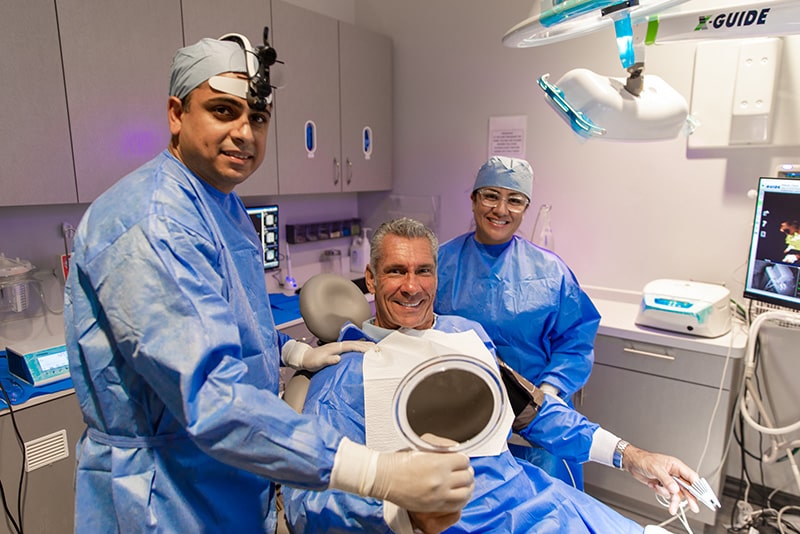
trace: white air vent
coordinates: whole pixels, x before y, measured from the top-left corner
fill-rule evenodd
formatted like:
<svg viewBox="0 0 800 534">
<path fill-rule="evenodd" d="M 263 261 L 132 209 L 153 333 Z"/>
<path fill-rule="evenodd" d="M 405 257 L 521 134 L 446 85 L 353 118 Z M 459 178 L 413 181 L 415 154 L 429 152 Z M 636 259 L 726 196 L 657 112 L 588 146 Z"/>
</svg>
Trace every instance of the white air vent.
<svg viewBox="0 0 800 534">
<path fill-rule="evenodd" d="M 25 469 L 28 472 L 47 466 L 57 461 L 69 457 L 66 429 L 63 429 L 56 432 L 25 443 L 26 464 Z"/>
</svg>

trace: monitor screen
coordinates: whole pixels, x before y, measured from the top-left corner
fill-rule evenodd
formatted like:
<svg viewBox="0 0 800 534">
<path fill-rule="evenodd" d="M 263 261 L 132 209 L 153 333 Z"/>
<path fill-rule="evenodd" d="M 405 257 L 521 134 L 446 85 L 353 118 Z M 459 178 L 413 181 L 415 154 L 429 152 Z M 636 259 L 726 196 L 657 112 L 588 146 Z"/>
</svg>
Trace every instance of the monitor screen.
<svg viewBox="0 0 800 534">
<path fill-rule="evenodd" d="M 798 286 L 800 273 L 800 178 L 787 176 L 779 178 L 763 177 L 759 179 L 754 221 L 746 274 L 744 297 L 793 309 L 800 310 L 800 291 Z"/>
<path fill-rule="evenodd" d="M 274 269 L 279 267 L 279 230 L 278 205 L 248 207 L 247 211 L 260 238 L 263 250 L 263 265 L 264 269 Z"/>
</svg>

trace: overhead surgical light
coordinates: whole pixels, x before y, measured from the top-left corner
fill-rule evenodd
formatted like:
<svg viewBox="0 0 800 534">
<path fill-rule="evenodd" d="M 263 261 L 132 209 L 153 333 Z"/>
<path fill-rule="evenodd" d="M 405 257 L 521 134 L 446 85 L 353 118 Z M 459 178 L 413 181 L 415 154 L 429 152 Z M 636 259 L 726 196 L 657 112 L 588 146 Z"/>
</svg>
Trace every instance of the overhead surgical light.
<svg viewBox="0 0 800 534">
<path fill-rule="evenodd" d="M 644 46 L 682 40 L 735 38 L 773 36 L 800 33 L 800 3 L 795 0 L 765 0 L 716 9 L 703 9 L 690 12 L 666 13 L 661 12 L 688 0 L 541 0 L 540 12 L 512 27 L 503 38 L 504 45 L 514 48 L 541 46 L 589 34 L 613 24 L 621 63 L 628 73 L 627 79 L 601 76 L 587 69 L 573 69 L 555 83 L 550 83 L 548 74 L 539 77 L 538 84 L 545 94 L 548 102 L 581 138 L 638 141 L 670 139 L 680 134 L 690 135 L 697 123 L 689 114 L 686 100 L 663 80 L 655 75 L 644 75 Z"/>
</svg>

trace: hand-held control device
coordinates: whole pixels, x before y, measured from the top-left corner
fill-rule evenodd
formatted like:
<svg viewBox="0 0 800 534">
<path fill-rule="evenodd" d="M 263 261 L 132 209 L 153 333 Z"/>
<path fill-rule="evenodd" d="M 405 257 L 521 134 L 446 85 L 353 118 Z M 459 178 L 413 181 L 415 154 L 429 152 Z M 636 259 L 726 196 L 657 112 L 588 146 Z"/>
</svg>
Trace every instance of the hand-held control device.
<svg viewBox="0 0 800 534">
<path fill-rule="evenodd" d="M 690 485 L 680 477 L 674 476 L 673 477 L 682 487 L 688 491 L 700 502 L 713 511 L 721 507 L 721 505 L 717 497 L 705 478 L 700 478 Z"/>
</svg>

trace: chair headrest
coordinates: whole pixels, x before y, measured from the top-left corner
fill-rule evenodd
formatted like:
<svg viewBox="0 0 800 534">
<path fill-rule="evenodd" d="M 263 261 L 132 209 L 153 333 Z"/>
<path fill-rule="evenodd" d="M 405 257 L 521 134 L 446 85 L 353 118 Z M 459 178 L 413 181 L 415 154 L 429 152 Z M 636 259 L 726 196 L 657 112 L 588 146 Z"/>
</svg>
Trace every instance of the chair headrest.
<svg viewBox="0 0 800 534">
<path fill-rule="evenodd" d="M 323 273 L 311 277 L 302 287 L 299 298 L 300 311 L 309 331 L 324 343 L 336 341 L 342 326 L 349 321 L 360 327 L 363 322 L 372 316 L 371 308 L 365 296 L 354 282 L 339 275 L 328 273 Z"/>
</svg>

